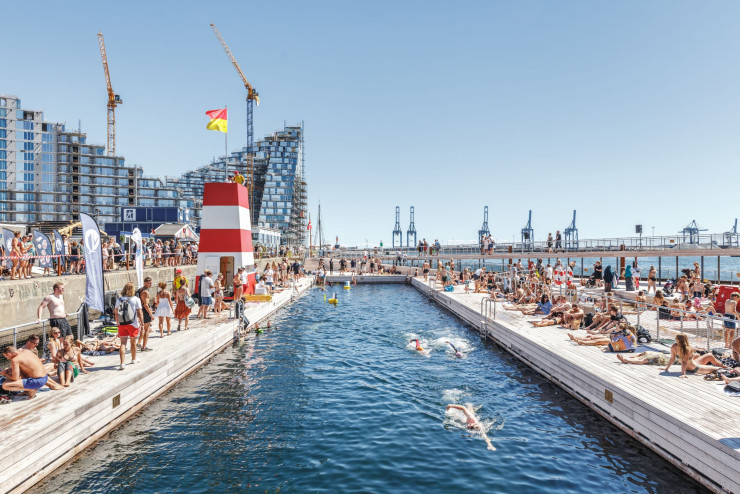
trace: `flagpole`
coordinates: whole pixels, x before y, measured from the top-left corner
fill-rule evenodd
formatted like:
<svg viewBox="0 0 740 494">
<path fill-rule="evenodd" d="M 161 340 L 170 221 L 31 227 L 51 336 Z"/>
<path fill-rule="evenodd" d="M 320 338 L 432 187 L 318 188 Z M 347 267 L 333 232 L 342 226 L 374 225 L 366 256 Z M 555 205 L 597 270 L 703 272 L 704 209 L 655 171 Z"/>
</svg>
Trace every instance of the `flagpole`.
<svg viewBox="0 0 740 494">
<path fill-rule="evenodd" d="M 228 182 L 229 171 L 228 170 L 228 128 L 226 133 L 224 131 L 225 137 L 225 181 Z M 225 105 L 225 109 L 227 110 L 227 105 Z"/>
</svg>

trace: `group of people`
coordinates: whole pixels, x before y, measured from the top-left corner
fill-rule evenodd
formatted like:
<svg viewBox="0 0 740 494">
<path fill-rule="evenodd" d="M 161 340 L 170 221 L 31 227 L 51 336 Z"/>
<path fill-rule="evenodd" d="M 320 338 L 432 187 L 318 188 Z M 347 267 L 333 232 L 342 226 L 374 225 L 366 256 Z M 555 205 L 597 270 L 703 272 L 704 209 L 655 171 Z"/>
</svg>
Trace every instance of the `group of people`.
<svg viewBox="0 0 740 494">
<path fill-rule="evenodd" d="M 441 243 L 436 239 L 431 245 L 425 238 L 417 243 L 417 251 L 419 256 L 426 255 L 439 255 L 441 248 Z"/>
</svg>

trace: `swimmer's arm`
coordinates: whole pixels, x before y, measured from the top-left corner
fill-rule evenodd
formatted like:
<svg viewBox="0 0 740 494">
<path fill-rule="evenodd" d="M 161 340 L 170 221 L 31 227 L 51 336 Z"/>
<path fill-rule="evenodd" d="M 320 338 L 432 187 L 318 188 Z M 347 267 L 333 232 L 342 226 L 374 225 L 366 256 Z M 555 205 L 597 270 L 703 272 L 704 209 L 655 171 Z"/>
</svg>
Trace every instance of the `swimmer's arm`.
<svg viewBox="0 0 740 494">
<path fill-rule="evenodd" d="M 496 448 L 493 446 L 491 441 L 485 433 L 481 431 L 482 436 L 484 440 L 487 444 L 487 449 L 492 451 L 496 451 Z"/>
<path fill-rule="evenodd" d="M 467 407 L 460 405 L 455 404 L 454 404 L 447 405 L 447 411 L 451 408 L 456 409 L 461 411 L 465 414 L 467 418 L 472 419 L 476 421 L 476 423 L 478 422 L 477 418 L 469 411 Z"/>
</svg>

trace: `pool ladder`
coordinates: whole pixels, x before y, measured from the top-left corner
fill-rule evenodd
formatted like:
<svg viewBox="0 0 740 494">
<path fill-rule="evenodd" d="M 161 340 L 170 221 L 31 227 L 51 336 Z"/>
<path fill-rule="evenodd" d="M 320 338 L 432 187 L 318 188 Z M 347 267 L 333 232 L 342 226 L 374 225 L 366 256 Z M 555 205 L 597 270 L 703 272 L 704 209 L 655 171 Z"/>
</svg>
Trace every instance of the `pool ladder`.
<svg viewBox="0 0 740 494">
<path fill-rule="evenodd" d="M 496 319 L 496 308 L 495 299 L 489 297 L 485 297 L 481 299 L 480 309 L 481 321 L 480 334 L 483 339 L 487 338 L 490 334 L 490 319 Z"/>
</svg>

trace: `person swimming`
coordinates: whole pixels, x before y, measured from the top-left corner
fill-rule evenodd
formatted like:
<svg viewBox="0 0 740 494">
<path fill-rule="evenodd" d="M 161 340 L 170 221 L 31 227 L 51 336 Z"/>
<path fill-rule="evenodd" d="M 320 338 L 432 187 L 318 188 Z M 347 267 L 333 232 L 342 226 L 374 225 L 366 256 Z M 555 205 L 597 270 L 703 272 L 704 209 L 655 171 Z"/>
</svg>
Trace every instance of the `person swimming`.
<svg viewBox="0 0 740 494">
<path fill-rule="evenodd" d="M 417 339 L 413 339 L 409 341 L 411 342 L 415 342 L 416 348 L 414 348 L 418 351 L 424 351 L 423 347 L 420 344 L 419 340 Z"/>
<path fill-rule="evenodd" d="M 458 357 L 463 357 L 463 354 L 459 351 L 457 349 L 450 341 L 446 341 L 446 343 L 450 345 L 455 353 L 455 356 Z"/>
<path fill-rule="evenodd" d="M 487 449 L 494 451 L 497 449 L 492 444 L 485 431 L 474 413 L 470 404 L 464 405 L 450 404 L 446 406 L 446 410 L 454 409 L 463 412 L 466 418 L 467 429 L 479 431 L 484 440 L 487 444 Z"/>
</svg>

